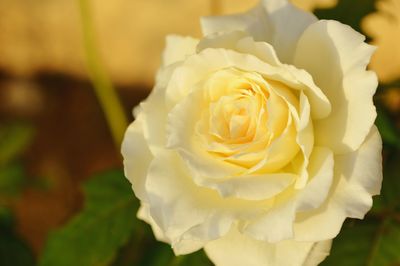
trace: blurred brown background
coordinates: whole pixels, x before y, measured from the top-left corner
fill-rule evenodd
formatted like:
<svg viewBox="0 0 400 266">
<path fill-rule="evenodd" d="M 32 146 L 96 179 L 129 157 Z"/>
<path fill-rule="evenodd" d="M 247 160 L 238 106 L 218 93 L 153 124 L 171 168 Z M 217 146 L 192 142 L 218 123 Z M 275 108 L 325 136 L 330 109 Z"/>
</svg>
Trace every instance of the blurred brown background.
<svg viewBox="0 0 400 266">
<path fill-rule="evenodd" d="M 119 151 L 115 148 L 101 110 L 91 86 L 85 65 L 85 59 L 81 23 L 77 1 L 65 0 L 0 0 L 0 124 L 26 124 L 33 128 L 33 138 L 23 153 L 22 162 L 29 180 L 20 197 L 8 202 L 16 214 L 17 230 L 33 249 L 36 254 L 40 253 L 48 232 L 63 223 L 73 214 L 80 209 L 82 200 L 79 185 L 88 176 L 101 170 L 122 166 Z M 132 107 L 146 97 L 152 86 L 154 74 L 159 64 L 165 36 L 172 33 L 200 37 L 199 17 L 212 14 L 225 14 L 243 11 L 253 6 L 257 0 L 104 0 L 92 0 L 92 8 L 97 42 L 104 65 L 122 100 L 126 113 L 130 114 Z M 380 47 L 373 59 L 371 66 L 378 74 L 381 81 L 385 83 L 393 82 L 400 74 L 400 0 L 384 0 L 377 3 L 377 11 L 363 19 L 362 29 L 372 38 L 372 42 Z M 312 11 L 316 8 L 326 8 L 336 6 L 336 0 L 296 0 L 292 1 L 301 8 Z M 389 88 L 383 96 L 391 112 L 398 114 L 400 107 L 399 91 Z"/>
</svg>

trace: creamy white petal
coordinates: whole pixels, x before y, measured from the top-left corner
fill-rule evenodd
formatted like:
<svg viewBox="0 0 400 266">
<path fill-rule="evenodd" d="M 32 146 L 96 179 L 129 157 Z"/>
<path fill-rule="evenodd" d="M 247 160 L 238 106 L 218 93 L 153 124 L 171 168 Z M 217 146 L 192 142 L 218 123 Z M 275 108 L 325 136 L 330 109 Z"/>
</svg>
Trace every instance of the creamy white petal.
<svg viewBox="0 0 400 266">
<path fill-rule="evenodd" d="M 216 33 L 207 36 L 202 39 L 197 47 L 198 52 L 208 48 L 221 48 L 234 50 L 246 54 L 250 54 L 254 55 L 265 62 L 272 65 L 279 66 L 283 64 L 280 62 L 274 49 L 269 43 L 265 42 L 257 42 L 251 37 L 246 34 L 246 32 L 238 31 L 231 31 L 233 32 L 221 33 Z"/>
<path fill-rule="evenodd" d="M 166 128 L 166 110 L 164 97 L 165 93 L 163 89 L 155 87 L 147 99 L 143 102 L 141 104 L 142 113 L 144 118 L 143 121 L 144 135 L 147 143 L 149 147 L 153 154 L 155 154 L 161 149 L 165 148 L 166 140 L 165 136 Z"/>
<path fill-rule="evenodd" d="M 219 33 L 235 31 L 241 31 L 245 32 L 250 35 L 257 40 L 269 42 L 272 41 L 273 34 L 273 30 L 272 25 L 268 18 L 268 14 L 261 3 L 259 5 L 252 9 L 246 12 L 232 15 L 217 16 L 201 17 L 201 25 L 204 37 L 212 34 Z"/>
<path fill-rule="evenodd" d="M 254 175 L 241 175 L 243 176 L 229 178 L 221 181 L 213 179 L 208 179 L 204 178 L 198 181 L 200 184 L 218 190 L 222 197 L 234 197 L 249 200 L 259 200 L 268 199 L 276 195 L 294 183 L 297 177 L 296 175 L 288 173 L 278 173 L 274 174 Z"/>
<path fill-rule="evenodd" d="M 170 243 L 170 240 L 166 237 L 164 233 L 161 229 L 154 221 L 150 215 L 149 210 L 149 208 L 147 204 L 142 202 L 140 207 L 139 208 L 137 215 L 138 218 L 144 221 L 150 225 L 152 229 L 156 239 L 159 241 L 167 243 Z"/>
<path fill-rule="evenodd" d="M 252 54 L 254 55 L 265 62 L 275 66 L 280 66 L 282 65 L 277 55 L 273 46 L 266 42 L 258 42 L 254 41 L 254 39 L 250 37 L 246 37 L 239 40 L 236 45 L 236 50 L 239 52 L 246 54 Z"/>
<path fill-rule="evenodd" d="M 343 222 L 348 217 L 362 219 L 366 213 L 372 206 L 372 196 L 379 194 L 382 178 L 382 159 L 381 154 L 382 144 L 380 136 L 374 125 L 366 140 L 356 152 L 335 156 L 334 182 L 331 189 L 330 194 L 324 204 L 315 210 L 301 213 L 296 217 L 296 221 L 294 227 L 296 240 L 315 241 L 334 238 L 339 232 Z"/>
<path fill-rule="evenodd" d="M 148 197 L 148 205 L 150 209 L 150 214 L 154 221 L 161 229 L 174 246 L 180 245 L 180 250 L 191 249 L 183 246 L 186 242 L 192 246 L 194 242 L 207 241 L 218 238 L 227 233 L 232 223 L 237 220 L 244 220 L 251 219 L 259 215 L 264 208 L 268 208 L 268 201 L 246 201 L 233 198 L 222 198 L 216 191 L 195 185 L 183 163 L 175 151 L 165 151 L 157 154 L 150 165 L 145 185 Z"/>
<path fill-rule="evenodd" d="M 188 55 L 193 55 L 196 51 L 196 47 L 199 41 L 200 40 L 190 37 L 186 37 L 175 35 L 169 35 L 166 39 L 166 45 L 162 57 L 162 65 L 165 66 L 184 60 Z"/>
<path fill-rule="evenodd" d="M 217 32 L 227 32 L 237 30 L 244 31 L 248 33 L 256 40 L 270 43 L 275 48 L 280 59 L 286 63 L 290 63 L 299 37 L 304 30 L 309 25 L 317 20 L 312 14 L 300 10 L 295 7 L 286 0 L 264 0 L 256 7 L 245 13 L 227 16 L 211 17 L 206 17 L 202 18 L 201 22 L 204 35 L 211 34 Z"/>
<path fill-rule="evenodd" d="M 292 111 L 294 117 L 296 121 L 297 133 L 296 140 L 300 147 L 302 152 L 301 162 L 299 162 L 300 168 L 299 178 L 296 183 L 295 186 L 296 189 L 300 189 L 304 187 L 307 183 L 309 175 L 307 169 L 309 161 L 309 156 L 313 150 L 314 144 L 314 139 L 313 126 L 312 121 L 310 115 L 310 105 L 308 99 L 302 91 L 300 94 L 300 100 L 299 113 L 297 118 L 295 112 Z"/>
<path fill-rule="evenodd" d="M 296 212 L 304 211 L 317 208 L 325 201 L 329 194 L 330 189 L 332 185 L 333 178 L 334 164 L 333 153 L 329 149 L 322 147 L 315 147 L 311 155 L 310 160 L 307 171 L 308 171 L 310 176 L 312 177 L 307 184 L 299 193 L 296 200 Z"/>
<path fill-rule="evenodd" d="M 206 36 L 200 40 L 198 45 L 196 51 L 199 52 L 208 48 L 222 48 L 235 50 L 237 45 L 238 41 L 248 36 L 249 35 L 245 32 L 241 31 L 232 31 L 228 32 L 217 32 Z"/>
<path fill-rule="evenodd" d="M 148 205 L 142 203 L 138 211 L 137 216 L 140 219 L 146 222 L 150 225 L 157 240 L 163 242 L 170 244 L 175 254 L 176 255 L 180 255 L 187 254 L 195 252 L 200 249 L 205 245 L 205 241 L 198 241 L 190 239 L 181 239 L 179 242 L 171 243 L 171 241 L 164 233 L 161 229 L 154 221 L 150 214 Z"/>
<path fill-rule="evenodd" d="M 312 115 L 319 117 L 323 117 L 329 114 L 330 110 L 330 104 L 327 98 L 313 82 L 310 75 L 303 70 L 287 66 L 284 67 L 274 66 L 265 62 L 253 55 L 240 53 L 236 51 L 219 48 L 210 48 L 204 50 L 197 54 L 189 57 L 182 65 L 177 67 L 172 75 L 166 91 L 167 106 L 173 106 L 189 94 L 196 84 L 203 80 L 209 75 L 218 70 L 235 67 L 244 71 L 255 72 L 271 80 L 280 82 L 295 90 L 304 91 L 310 102 Z M 314 109 L 320 110 L 320 114 L 316 115 Z"/>
<path fill-rule="evenodd" d="M 166 115 L 168 111 L 165 98 L 166 88 L 167 87 L 172 74 L 179 65 L 179 63 L 176 63 L 160 69 L 157 74 L 156 80 L 156 84 L 152 91 L 146 100 L 140 104 L 140 109 L 143 116 L 143 130 L 146 141 L 153 155 L 159 151 L 159 150 L 164 148 L 166 143 L 166 139 L 165 135 L 166 129 Z"/>
<path fill-rule="evenodd" d="M 305 261 L 304 262 L 303 266 L 312 266 L 319 265 L 330 253 L 331 248 L 332 244 L 332 240 L 326 240 L 319 242 L 315 242 Z"/>
<path fill-rule="evenodd" d="M 311 111 L 311 116 L 315 119 L 321 119 L 327 117 L 331 112 L 331 104 L 327 97 L 315 83 L 314 84 L 313 78 L 309 73 L 301 69 L 296 68 L 292 65 L 285 65 L 285 67 L 292 75 L 294 80 L 302 81 L 300 82 L 306 86 L 302 88 L 304 93 L 307 97 L 310 104 L 312 106 Z"/>
<path fill-rule="evenodd" d="M 131 183 L 136 196 L 142 201 L 146 201 L 147 196 L 145 190 L 144 185 L 148 169 L 148 168 L 153 157 L 144 138 L 142 126 L 143 122 L 143 115 L 139 114 L 135 121 L 129 125 L 124 137 L 121 150 L 124 160 L 124 169 L 125 175 Z"/>
<path fill-rule="evenodd" d="M 298 43 L 294 60 L 296 66 L 306 69 L 312 76 L 315 82 L 327 96 L 332 106 L 332 112 L 327 118 L 315 121 L 314 125 L 316 140 L 316 145 L 329 147 L 336 153 L 344 153 L 356 150 L 363 142 L 375 120 L 376 112 L 371 98 L 375 92 L 377 85 L 376 75 L 372 72 L 366 71 L 366 67 L 374 50 L 372 46 L 364 43 L 365 37 L 347 26 L 335 21 L 320 21 L 311 25 L 305 31 Z"/>
<path fill-rule="evenodd" d="M 317 18 L 311 13 L 299 9 L 286 0 L 263 0 L 262 2 L 272 24 L 273 32 L 273 36 L 271 44 L 275 47 L 278 55 L 282 62 L 287 63 L 292 63 L 294 53 L 298 39 L 307 27 L 311 24 L 317 21 Z"/>
<path fill-rule="evenodd" d="M 330 246 L 330 241 L 318 243 L 308 242 L 284 241 L 275 244 L 271 244 L 263 241 L 259 241 L 242 234 L 233 227 L 227 235 L 217 240 L 208 243 L 205 247 L 206 253 L 216 266 L 262 266 L 266 265 L 271 266 L 315 266 L 325 258 L 329 254 Z"/>
<path fill-rule="evenodd" d="M 275 198 L 274 206 L 266 213 L 257 219 L 248 223 L 243 229 L 245 233 L 256 239 L 275 243 L 284 240 L 293 238 L 293 224 L 295 220 L 297 212 L 315 208 L 320 206 L 327 197 L 331 186 L 333 175 L 333 157 L 332 152 L 325 148 L 316 147 L 313 152 L 308 169 L 310 177 L 310 181 L 303 189 L 298 191 L 294 190 L 287 190 Z"/>
</svg>

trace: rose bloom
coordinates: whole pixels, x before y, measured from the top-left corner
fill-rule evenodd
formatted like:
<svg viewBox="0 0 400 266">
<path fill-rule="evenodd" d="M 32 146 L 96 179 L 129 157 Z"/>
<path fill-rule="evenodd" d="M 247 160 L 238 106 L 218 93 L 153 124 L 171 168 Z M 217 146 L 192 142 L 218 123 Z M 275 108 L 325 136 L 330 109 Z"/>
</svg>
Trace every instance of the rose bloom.
<svg viewBox="0 0 400 266">
<path fill-rule="evenodd" d="M 218 266 L 305 265 L 318 265 L 329 253 L 331 241 L 339 232 L 346 217 L 362 219 L 372 205 L 372 196 L 379 194 L 382 176 L 381 161 L 381 139 L 374 123 L 376 113 L 372 98 L 377 86 L 376 74 L 365 69 L 375 48 L 363 42 L 366 38 L 348 26 L 332 20 L 318 20 L 314 15 L 299 10 L 284 0 L 265 0 L 253 9 L 243 14 L 203 18 L 201 22 L 204 37 L 199 40 L 187 37 L 169 36 L 163 56 L 163 63 L 157 75 L 155 87 L 150 95 L 134 112 L 136 119 L 128 128 L 122 147 L 125 171 L 141 204 L 138 216 L 151 225 L 158 240 L 170 243 L 176 255 L 191 253 L 203 248 L 211 260 Z"/>
</svg>

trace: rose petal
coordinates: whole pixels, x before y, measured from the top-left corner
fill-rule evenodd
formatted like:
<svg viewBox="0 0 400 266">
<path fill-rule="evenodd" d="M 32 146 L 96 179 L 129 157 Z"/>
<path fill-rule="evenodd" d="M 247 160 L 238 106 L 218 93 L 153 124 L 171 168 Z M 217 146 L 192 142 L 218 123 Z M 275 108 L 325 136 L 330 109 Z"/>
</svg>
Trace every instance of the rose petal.
<svg viewBox="0 0 400 266">
<path fill-rule="evenodd" d="M 293 266 L 316 266 L 329 254 L 331 241 L 320 242 L 315 243 L 311 242 L 284 241 L 274 244 L 256 240 L 243 234 L 239 233 L 237 229 L 232 228 L 228 234 L 222 238 L 208 243 L 205 247 L 205 251 L 214 264 L 218 266 L 259 266 L 261 265 L 276 266 L 288 265 Z"/>
<path fill-rule="evenodd" d="M 146 141 L 152 154 L 156 154 L 159 150 L 164 148 L 166 143 L 166 139 L 165 135 L 166 129 L 166 115 L 165 115 L 168 111 L 165 101 L 165 91 L 170 79 L 172 74 L 175 70 L 178 64 L 173 64 L 166 67 L 162 68 L 158 71 L 156 79 L 156 85 L 150 94 L 147 99 L 140 104 L 140 109 L 142 113 L 143 117 L 143 133 Z"/>
<path fill-rule="evenodd" d="M 275 243 L 284 240 L 289 239 L 293 237 L 293 224 L 296 216 L 296 212 L 320 206 L 327 197 L 332 180 L 333 172 L 333 161 L 332 152 L 325 148 L 316 147 L 313 152 L 309 167 L 310 181 L 299 193 L 294 190 L 287 190 L 275 198 L 275 206 L 256 220 L 250 222 L 243 228 L 244 232 L 256 239 Z M 319 191 L 316 187 L 320 187 Z"/>
<path fill-rule="evenodd" d="M 295 186 L 296 189 L 301 189 L 306 185 L 309 175 L 307 168 L 309 161 L 309 157 L 313 149 L 314 145 L 314 137 L 313 126 L 312 122 L 310 118 L 310 105 L 308 99 L 302 91 L 300 94 L 300 104 L 299 117 L 293 114 L 296 122 L 297 132 L 296 140 L 300 147 L 302 154 L 300 165 L 300 174 Z"/>
<path fill-rule="evenodd" d="M 328 117 L 322 120 L 315 121 L 314 125 L 315 131 L 316 145 L 329 147 L 336 153 L 344 153 L 356 150 L 363 142 L 375 120 L 376 113 L 372 98 L 377 86 L 376 74 L 365 70 L 374 48 L 364 42 L 365 37 L 347 26 L 335 21 L 320 21 L 307 28 L 298 43 L 294 60 L 296 66 L 306 69 L 313 77 L 315 82 L 327 96 L 332 106 L 332 112 Z"/>
<path fill-rule="evenodd" d="M 176 35 L 169 35 L 166 39 L 166 46 L 163 52 L 162 59 L 162 65 L 165 66 L 184 60 L 186 56 L 194 54 L 196 51 L 196 47 L 199 41 L 200 40 L 189 37 L 185 37 Z"/>
<path fill-rule="evenodd" d="M 121 152 L 123 156 L 124 160 L 124 167 L 125 175 L 131 183 L 136 196 L 142 201 L 146 201 L 146 192 L 144 187 L 145 179 L 148 169 L 150 163 L 153 157 L 144 138 L 142 126 L 143 122 L 143 115 L 139 114 L 135 121 L 131 123 L 126 132 L 124 138 L 122 145 Z"/>
<path fill-rule="evenodd" d="M 304 188 L 300 190 L 296 200 L 296 211 L 299 212 L 317 208 L 325 201 L 329 194 L 330 189 L 332 185 L 333 178 L 334 162 L 333 155 L 332 151 L 326 148 L 322 147 L 315 147 L 312 153 L 310 158 L 310 162 L 307 170 L 311 178 Z"/>
<path fill-rule="evenodd" d="M 150 224 L 151 227 L 156 239 L 159 241 L 167 243 L 170 243 L 170 240 L 166 237 L 164 233 L 161 229 L 154 221 L 150 215 L 148 205 L 142 202 L 137 214 L 137 217 L 142 220 L 149 224 Z"/>
<path fill-rule="evenodd" d="M 216 189 L 220 193 L 222 197 L 234 197 L 249 200 L 259 200 L 268 199 L 278 194 L 291 185 L 297 177 L 296 175 L 288 173 L 278 173 L 274 174 L 254 175 L 246 175 L 237 177 L 233 177 L 226 180 L 221 181 L 210 178 L 204 178 L 198 181 L 201 185 Z"/>
<path fill-rule="evenodd" d="M 205 243 L 204 241 L 199 241 L 188 239 L 183 239 L 175 243 L 171 243 L 171 241 L 164 233 L 161 229 L 154 221 L 150 214 L 148 205 L 142 203 L 138 211 L 137 217 L 142 220 L 150 224 L 156 239 L 159 241 L 171 244 L 175 255 L 182 255 L 191 253 L 195 252 L 203 247 Z"/>
<path fill-rule="evenodd" d="M 306 259 L 303 264 L 303 266 L 315 266 L 320 264 L 330 253 L 331 248 L 332 244 L 332 240 L 324 240 L 326 241 L 316 242 L 315 243 L 311 249 Z"/>
<path fill-rule="evenodd" d="M 257 41 L 262 41 L 270 43 L 276 50 L 281 61 L 287 63 L 291 62 L 296 45 L 298 39 L 302 33 L 309 25 L 318 19 L 310 13 L 302 11 L 285 0 L 264 0 L 255 8 L 247 12 L 228 16 L 210 17 L 206 17 L 202 18 L 201 22 L 204 35 L 208 35 L 217 32 L 225 32 L 241 30 L 247 32 Z"/>
<path fill-rule="evenodd" d="M 267 201 L 246 201 L 233 198 L 222 198 L 216 191 L 195 185 L 183 163 L 176 152 L 168 151 L 158 153 L 151 163 L 146 180 L 146 188 L 150 210 L 150 215 L 154 221 L 171 241 L 173 246 L 180 245 L 180 248 L 185 249 L 182 245 L 189 243 L 207 241 L 218 238 L 227 233 L 233 222 L 237 220 L 244 220 L 251 219 L 259 215 L 261 211 L 271 204 Z"/>
<path fill-rule="evenodd" d="M 197 123 L 200 119 L 202 110 L 205 108 L 204 97 L 203 98 L 204 91 L 198 89 L 185 98 L 184 100 L 175 106 L 168 116 L 167 143 L 167 147 L 170 149 L 177 149 L 191 171 L 192 175 L 196 178 L 206 177 L 223 178 L 243 171 L 243 167 L 242 167 L 216 159 L 216 155 L 211 154 L 202 146 L 201 139 L 194 136 L 195 128 Z"/>
<path fill-rule="evenodd" d="M 379 194 L 382 178 L 382 162 L 381 153 L 382 145 L 380 135 L 374 125 L 366 140 L 356 152 L 335 156 L 335 172 L 334 183 L 331 189 L 330 194 L 325 203 L 315 210 L 300 213 L 296 219 L 294 228 L 296 239 L 304 241 L 314 241 L 334 238 L 339 232 L 343 222 L 348 217 L 362 219 L 367 211 L 372 207 L 372 196 Z"/>
<path fill-rule="evenodd" d="M 180 66 L 176 68 L 166 90 L 167 106 L 173 106 L 181 101 L 185 96 L 189 94 L 196 84 L 212 73 L 222 69 L 231 68 L 236 68 L 244 71 L 255 72 L 268 78 L 268 79 L 280 82 L 295 90 L 304 91 L 310 102 L 312 115 L 318 118 L 324 117 L 330 113 L 331 108 L 328 100 L 318 87 L 314 84 L 310 75 L 303 70 L 292 67 L 277 67 L 264 62 L 254 55 L 248 54 L 243 54 L 236 51 L 219 48 L 206 49 L 195 55 L 191 56 Z"/>
<path fill-rule="evenodd" d="M 166 109 L 164 101 L 164 92 L 162 88 L 154 88 L 150 95 L 145 101 L 141 103 L 141 107 L 143 115 L 143 123 L 144 135 L 147 143 L 152 153 L 155 154 L 161 149 L 165 146 L 166 141 L 165 137 L 166 127 L 166 117 L 165 115 Z M 154 107 L 157 106 L 157 108 Z"/>
<path fill-rule="evenodd" d="M 238 14 L 219 16 L 214 16 L 202 17 L 200 21 L 204 37 L 210 35 L 217 33 L 237 31 L 242 31 L 250 35 L 256 39 L 261 41 L 272 41 L 273 36 L 271 33 L 273 32 L 272 25 L 267 19 L 267 14 L 261 3 L 259 5 L 252 9 L 246 12 Z"/>
<path fill-rule="evenodd" d="M 245 32 L 239 31 L 235 31 L 231 32 L 225 33 L 220 34 L 216 33 L 205 37 L 200 41 L 196 51 L 200 52 L 205 49 L 210 48 L 221 48 L 234 50 L 246 54 L 250 54 L 254 55 L 260 59 L 272 65 L 278 66 L 282 65 L 277 56 L 274 48 L 269 43 L 265 42 L 257 42 L 251 37 L 247 36 Z"/>
</svg>

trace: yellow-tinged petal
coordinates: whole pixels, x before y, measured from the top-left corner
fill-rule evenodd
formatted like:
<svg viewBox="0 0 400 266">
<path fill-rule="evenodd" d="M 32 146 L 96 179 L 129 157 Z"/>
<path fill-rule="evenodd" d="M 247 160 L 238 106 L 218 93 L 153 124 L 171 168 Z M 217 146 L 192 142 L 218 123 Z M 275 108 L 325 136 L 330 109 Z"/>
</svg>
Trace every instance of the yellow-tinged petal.
<svg viewBox="0 0 400 266">
<path fill-rule="evenodd" d="M 299 213 L 294 224 L 295 238 L 299 240 L 312 241 L 334 238 L 339 232 L 344 220 L 348 217 L 362 219 L 366 213 L 372 206 L 372 196 L 379 194 L 382 180 L 382 159 L 381 155 L 382 143 L 379 133 L 374 125 L 365 141 L 357 151 L 342 155 L 335 155 L 334 181 L 328 197 L 320 207 L 314 210 Z"/>
<path fill-rule="evenodd" d="M 263 241 L 259 241 L 240 233 L 236 228 L 232 228 L 227 235 L 217 240 L 208 243 L 205 247 L 206 253 L 216 266 L 259 266 L 263 265 L 274 266 L 317 266 L 325 257 L 329 255 L 331 245 L 331 241 L 315 242 L 298 242 L 290 240 L 273 244 Z"/>
<path fill-rule="evenodd" d="M 314 124 L 316 145 L 329 147 L 336 153 L 345 153 L 357 150 L 363 142 L 374 122 L 376 115 L 375 108 L 372 101 L 372 97 L 375 92 L 377 85 L 376 75 L 372 72 L 366 71 L 366 67 L 374 50 L 372 46 L 364 43 L 365 37 L 347 26 L 335 21 L 326 21 L 322 20 L 309 26 L 302 35 L 297 46 L 294 62 L 296 66 L 306 69 L 312 76 L 315 82 L 328 98 L 332 106 L 332 111 L 329 116 L 321 120 L 316 120 Z"/>
<path fill-rule="evenodd" d="M 166 39 L 166 46 L 163 52 L 162 61 L 163 66 L 167 66 L 176 62 L 184 60 L 188 56 L 194 54 L 196 51 L 196 47 L 199 41 L 199 40 L 190 37 L 186 37 L 175 35 L 169 35 Z"/>
</svg>

